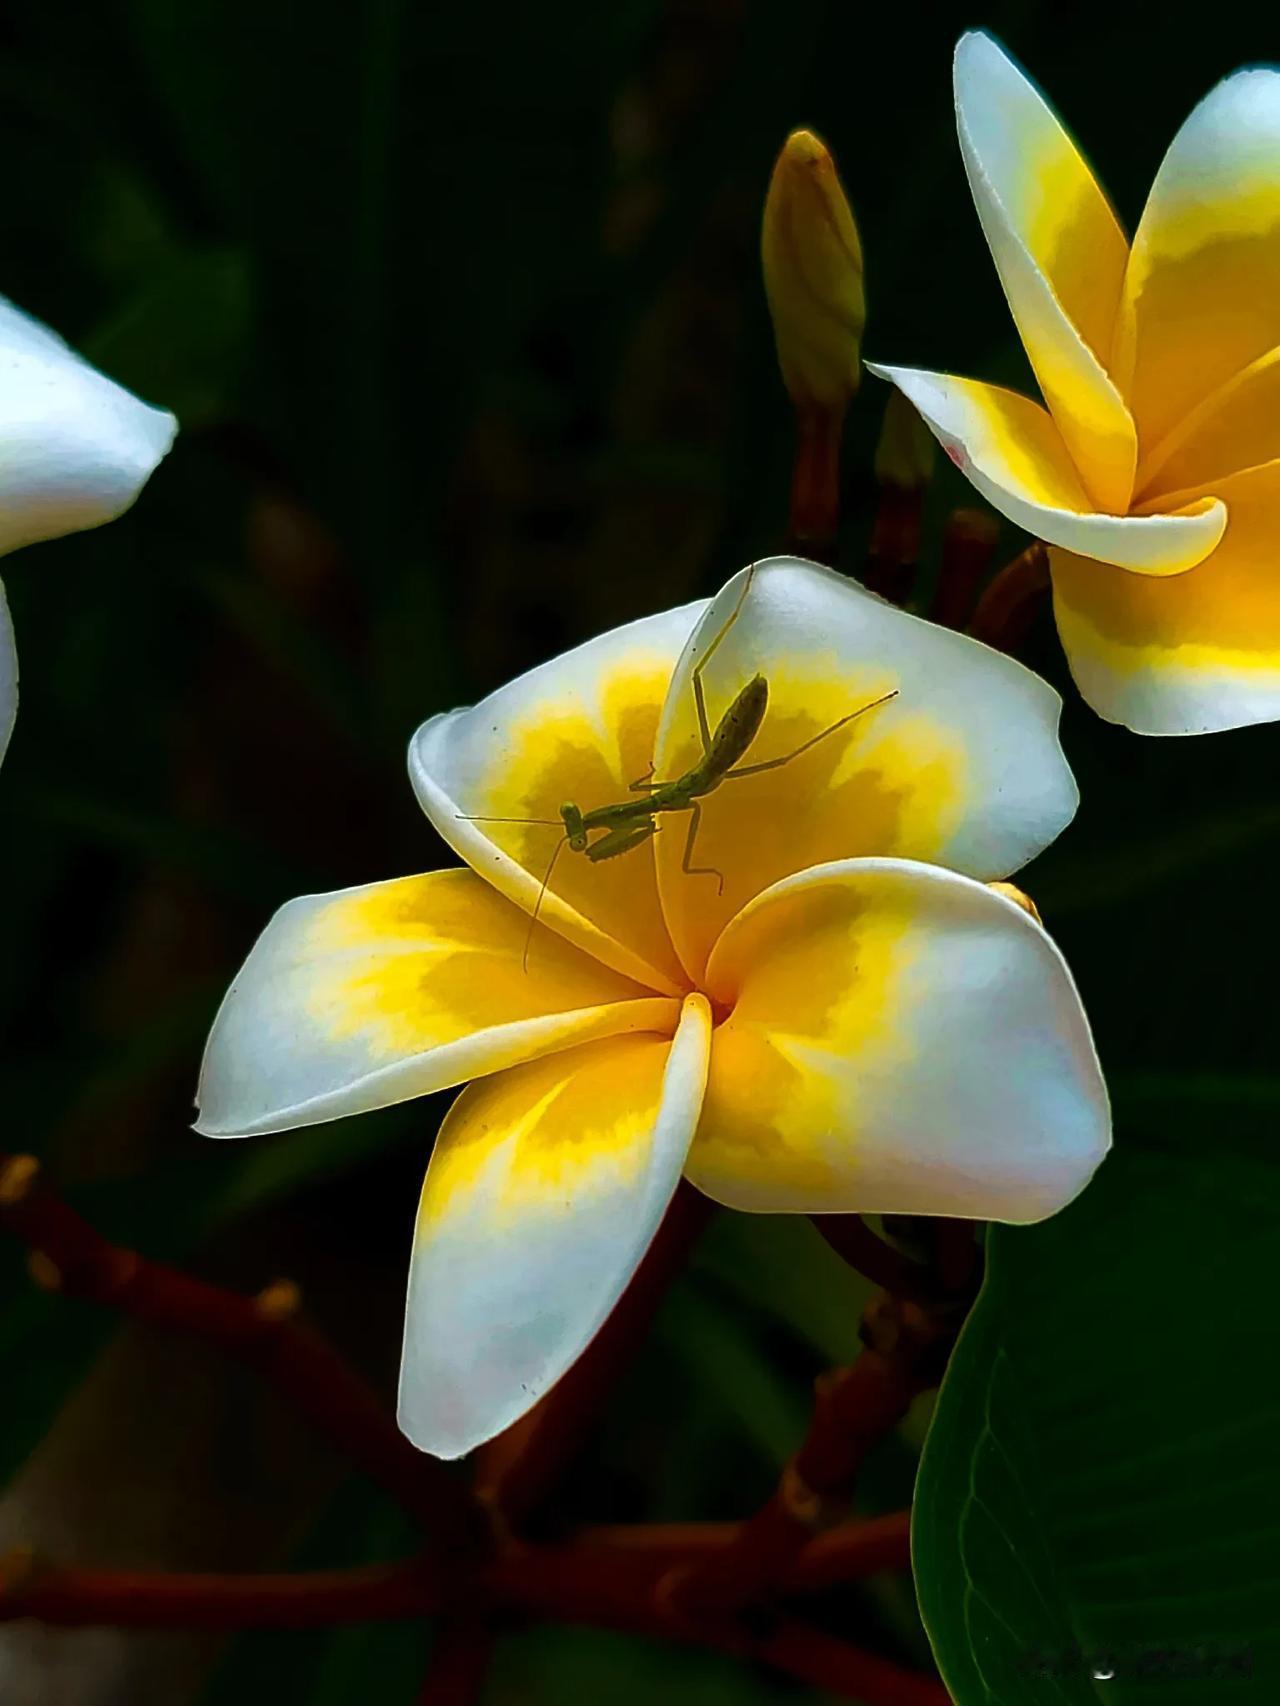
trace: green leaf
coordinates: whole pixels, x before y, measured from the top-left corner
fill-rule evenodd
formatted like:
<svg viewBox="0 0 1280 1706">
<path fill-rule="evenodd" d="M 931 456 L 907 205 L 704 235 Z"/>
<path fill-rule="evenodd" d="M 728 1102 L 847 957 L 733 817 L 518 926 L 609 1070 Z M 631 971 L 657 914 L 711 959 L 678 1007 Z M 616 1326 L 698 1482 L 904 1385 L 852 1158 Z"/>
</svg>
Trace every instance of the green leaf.
<svg viewBox="0 0 1280 1706">
<path fill-rule="evenodd" d="M 1107 1702 L 1183 1706 L 1272 1698 L 1280 1677 L 1280 1482 L 1273 1463 L 1280 1418 L 1280 1368 L 1274 1355 L 1274 1262 L 1280 1243 L 1280 1172 L 1273 1159 L 1222 1138 L 1215 1143 L 1164 1147 L 1122 1143 L 1078 1202 L 1043 1226 L 992 1229 L 988 1278 L 944 1381 L 919 1477 L 913 1545 L 921 1607 L 942 1673 L 960 1706 Z"/>
<path fill-rule="evenodd" d="M 64 1298 L 35 1288 L 25 1271 L 25 1251 L 6 1247 L 0 1260 L 0 1363 L 4 1368 L 4 1423 L 0 1430 L 0 1487 L 4 1486 L 40 1441 L 70 1388 L 80 1379 L 115 1325 L 106 1315 L 83 1308 L 69 1311 Z"/>
<path fill-rule="evenodd" d="M 1236 1144 L 1250 1138 L 1273 1144 L 1277 1119 L 1280 1115 L 1280 1077 L 1261 1074 L 1210 1072 L 1131 1072 L 1112 1078 L 1109 1085 L 1119 1124 L 1151 1141 L 1172 1136 L 1213 1140 L 1224 1127 L 1229 1128 Z"/>
<path fill-rule="evenodd" d="M 244 364 L 252 323 L 252 300 L 248 264 L 239 252 L 220 249 L 181 255 L 138 291 L 119 313 L 85 340 L 85 355 L 130 389 L 175 411 L 184 430 L 225 420 L 232 408 Z"/>
<path fill-rule="evenodd" d="M 858 1326 L 862 1311 L 875 1288 L 833 1252 L 806 1217 L 795 1215 L 719 1214 L 697 1250 L 696 1265 L 737 1297 L 791 1330 L 800 1340 L 816 1348 L 827 1363 L 847 1363 L 859 1350 Z"/>
<path fill-rule="evenodd" d="M 1112 842 L 1101 859 L 1096 848 L 1082 847 L 1058 858 L 1035 884 L 1037 904 L 1055 921 L 1076 913 L 1117 907 L 1149 894 L 1158 885 L 1173 884 L 1216 864 L 1273 845 L 1280 831 L 1280 807 L 1270 805 L 1239 807 L 1213 815 L 1199 813 L 1185 825 L 1172 829 L 1162 824 L 1156 833 Z"/>
<path fill-rule="evenodd" d="M 691 1283 L 678 1284 L 659 1320 L 659 1333 L 684 1364 L 684 1378 L 702 1384 L 723 1406 L 725 1415 L 741 1430 L 766 1461 L 782 1463 L 802 1436 L 807 1412 L 806 1395 L 780 1373 L 757 1340 L 734 1315 Z"/>
<path fill-rule="evenodd" d="M 308 1706 L 344 1706 L 368 1693 L 382 1706 L 408 1706 L 415 1700 L 429 1660 L 430 1626 L 424 1618 L 303 1631 L 258 1630 L 233 1638 L 201 1697 L 201 1706 L 254 1706 L 258 1702 L 306 1702 Z M 411 1555 L 418 1537 L 408 1519 L 360 1479 L 342 1483 L 280 1567 L 306 1570 L 379 1563 Z"/>
</svg>

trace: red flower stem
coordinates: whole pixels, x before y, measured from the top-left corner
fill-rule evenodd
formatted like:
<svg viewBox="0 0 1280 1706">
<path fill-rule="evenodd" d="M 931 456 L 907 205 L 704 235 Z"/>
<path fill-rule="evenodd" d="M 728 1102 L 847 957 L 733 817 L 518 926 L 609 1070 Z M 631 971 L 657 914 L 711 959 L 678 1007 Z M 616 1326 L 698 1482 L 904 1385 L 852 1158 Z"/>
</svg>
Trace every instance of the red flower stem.
<svg viewBox="0 0 1280 1706">
<path fill-rule="evenodd" d="M 519 1523 L 548 1491 L 562 1469 L 579 1448 L 653 1318 L 670 1283 L 683 1266 L 714 1210 L 709 1200 L 682 1179 L 658 1231 L 628 1287 L 586 1351 L 539 1403 L 515 1424 L 475 1453 L 473 1487 L 476 1497 L 490 1510 L 500 1535 Z"/>
<path fill-rule="evenodd" d="M 900 1252 L 875 1233 L 857 1213 L 817 1214 L 810 1216 L 811 1222 L 834 1251 L 850 1266 L 877 1285 L 897 1295 L 915 1298 L 926 1298 L 933 1290 L 930 1273 L 925 1266 Z"/>
<path fill-rule="evenodd" d="M 902 1571 L 910 1568 L 910 1510 L 904 1510 L 877 1517 L 845 1522 L 810 1539 L 793 1561 L 780 1585 L 787 1595 L 815 1591 L 884 1571 Z M 725 1522 L 655 1525 L 599 1526 L 585 1529 L 575 1541 L 558 1550 L 567 1559 L 582 1556 L 584 1564 L 595 1570 L 604 1554 L 615 1568 L 623 1558 L 653 1585 L 667 1571 L 683 1563 L 693 1563 L 727 1550 L 735 1543 L 742 1524 Z"/>
<path fill-rule="evenodd" d="M 292 1574 L 216 1575 L 85 1569 L 46 1564 L 19 1549 L 0 1562 L 0 1622 L 26 1618 L 68 1626 L 236 1629 L 254 1627 L 300 1628 L 414 1617 L 439 1610 L 446 1603 L 441 1568 L 424 1559 L 350 1569 Z M 525 1610 L 536 1605 L 553 1614 L 562 1603 L 575 1609 L 647 1602 L 669 1569 L 719 1553 L 733 1543 L 741 1525 L 730 1523 L 592 1527 L 562 1546 L 513 1548 L 474 1578 L 459 1577 L 463 1597 Z M 788 1595 L 816 1591 L 882 1570 L 908 1567 L 910 1512 L 903 1511 L 834 1528 L 809 1542 L 795 1558 L 781 1585 Z"/>
<path fill-rule="evenodd" d="M 480 1614 L 464 1611 L 452 1620 L 442 1623 L 437 1632 L 427 1675 L 418 1696 L 418 1706 L 473 1706 L 481 1698 L 488 1672 L 493 1646 L 493 1630 Z"/>
<path fill-rule="evenodd" d="M 761 1599 L 783 1582 L 814 1535 L 845 1512 L 857 1475 L 870 1450 L 901 1421 L 914 1398 L 937 1379 L 937 1350 L 950 1331 L 949 1325 L 924 1307 L 881 1293 L 867 1306 L 862 1329 L 866 1347 L 851 1366 L 822 1375 L 815 1386 L 815 1403 L 807 1435 L 767 1502 L 741 1526 L 730 1545 L 700 1562 L 673 1568 L 660 1589 L 685 1616 L 732 1611 Z"/>
<path fill-rule="evenodd" d="M 827 565 L 834 561 L 840 514 L 839 459 L 845 409 L 829 409 L 816 405 L 796 406 L 797 439 L 791 484 L 787 550 Z"/>
<path fill-rule="evenodd" d="M 414 1618 L 438 1609 L 443 1599 L 438 1571 L 418 1560 L 345 1570 L 239 1575 L 94 1569 L 48 1564 L 24 1554 L 12 1554 L 0 1564 L 0 1623 L 28 1618 L 54 1626 L 201 1630 L 302 1629 Z"/>
<path fill-rule="evenodd" d="M 972 637 L 1014 656 L 1025 641 L 1051 583 L 1047 551 L 1042 543 L 1034 542 L 995 575 L 983 592 L 968 628 Z"/>
<path fill-rule="evenodd" d="M 32 1275 L 43 1287 L 116 1309 L 147 1324 L 199 1337 L 257 1371 L 279 1389 L 439 1542 L 458 1543 L 469 1530 L 473 1509 L 461 1483 L 433 1459 L 420 1455 L 405 1439 L 375 1393 L 327 1341 L 293 1318 L 301 1300 L 295 1286 L 278 1281 L 254 1298 L 242 1296 L 108 1242 L 44 1183 L 34 1157 L 0 1155 L 0 1228 L 28 1246 Z"/>
<path fill-rule="evenodd" d="M 892 1662 L 795 1620 L 783 1619 L 751 1656 L 836 1697 L 863 1702 L 865 1706 L 952 1706 L 950 1695 L 940 1681 L 904 1669 Z"/>
<path fill-rule="evenodd" d="M 931 621 L 957 630 L 963 629 L 973 610 L 979 586 L 990 567 L 999 538 L 999 520 L 984 510 L 960 508 L 950 514 L 944 528 L 938 577 L 929 613 Z"/>
<path fill-rule="evenodd" d="M 347 1623 L 417 1619 L 453 1607 L 473 1639 L 479 1610 L 540 1613 L 563 1622 L 582 1623 L 707 1646 L 767 1664 L 831 1693 L 872 1706 L 946 1706 L 939 1684 L 792 1619 L 778 1621 L 759 1635 L 716 1618 L 694 1625 L 674 1617 L 654 1591 L 669 1558 L 667 1540 L 652 1548 L 581 1542 L 571 1546 L 518 1548 L 478 1569 L 475 1576 L 446 1579 L 436 1565 L 420 1560 L 348 1570 L 292 1575 L 225 1576 L 102 1571 L 46 1565 L 19 1556 L 0 1569 L 0 1622 L 28 1618 L 65 1627 L 179 1628 L 209 1630 L 329 1627 Z M 474 1648 L 468 1656 L 461 1638 L 439 1655 L 453 1667 L 453 1681 L 471 1683 L 480 1653 Z M 435 1692 L 423 1700 L 466 1700 L 466 1694 Z"/>
<path fill-rule="evenodd" d="M 923 485 L 907 488 L 886 480 L 880 485 L 863 580 L 867 587 L 896 605 L 906 606 L 913 592 L 919 561 L 923 512 L 926 491 Z"/>
<path fill-rule="evenodd" d="M 938 1280 L 944 1291 L 954 1296 L 975 1292 L 979 1278 L 982 1252 L 977 1240 L 977 1222 L 962 1218 L 938 1218 L 934 1228 L 934 1264 Z"/>
</svg>

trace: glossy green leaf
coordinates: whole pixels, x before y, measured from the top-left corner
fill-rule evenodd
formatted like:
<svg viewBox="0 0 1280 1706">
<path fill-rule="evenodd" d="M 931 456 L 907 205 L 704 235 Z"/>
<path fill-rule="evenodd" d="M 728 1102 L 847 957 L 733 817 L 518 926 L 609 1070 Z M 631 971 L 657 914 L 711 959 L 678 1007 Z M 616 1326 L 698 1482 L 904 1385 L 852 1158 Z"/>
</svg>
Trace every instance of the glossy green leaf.
<svg viewBox="0 0 1280 1706">
<path fill-rule="evenodd" d="M 1275 1698 L 1280 1680 L 1280 1484 L 1273 1459 L 1280 1420 L 1280 1372 L 1274 1354 L 1274 1256 L 1280 1244 L 1280 1168 L 1273 1157 L 1219 1134 L 1216 1142 L 1196 1145 L 1122 1143 L 1078 1202 L 1042 1227 L 992 1230 L 988 1278 L 945 1380 L 920 1473 L 913 1544 L 920 1602 L 941 1670 L 959 1706 L 1076 1706 L 1105 1700 L 1127 1706 L 1208 1706 Z"/>
</svg>

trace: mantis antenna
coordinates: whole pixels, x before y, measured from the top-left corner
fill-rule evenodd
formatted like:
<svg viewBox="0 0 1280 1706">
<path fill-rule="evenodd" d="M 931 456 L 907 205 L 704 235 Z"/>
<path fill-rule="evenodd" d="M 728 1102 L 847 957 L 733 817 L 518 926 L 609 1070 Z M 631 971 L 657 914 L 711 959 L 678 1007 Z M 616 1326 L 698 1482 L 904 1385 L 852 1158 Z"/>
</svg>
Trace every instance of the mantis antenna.
<svg viewBox="0 0 1280 1706">
<path fill-rule="evenodd" d="M 527 974 L 529 952 L 552 875 L 560 853 L 569 839 L 569 834 L 563 833 L 555 845 L 541 883 L 522 952 L 522 971 Z M 563 820 L 514 817 L 505 817 L 457 813 L 458 820 L 490 823 L 538 825 L 563 828 Z"/>
</svg>

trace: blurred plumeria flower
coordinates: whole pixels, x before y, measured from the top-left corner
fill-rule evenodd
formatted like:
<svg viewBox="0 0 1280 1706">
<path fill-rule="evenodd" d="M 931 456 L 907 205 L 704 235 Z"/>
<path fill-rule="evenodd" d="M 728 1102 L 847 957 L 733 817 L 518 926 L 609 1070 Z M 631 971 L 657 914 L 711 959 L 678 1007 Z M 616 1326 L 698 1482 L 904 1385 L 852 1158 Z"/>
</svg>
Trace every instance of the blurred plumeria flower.
<svg viewBox="0 0 1280 1706">
<path fill-rule="evenodd" d="M 16 650 L 7 603 L 2 585 L 0 585 L 0 761 L 4 757 L 16 716 L 18 689 L 18 675 Z"/>
<path fill-rule="evenodd" d="M 1241 70 L 1215 87 L 1181 127 L 1160 168 L 1131 246 L 1086 162 L 1040 94 L 990 37 L 976 32 L 961 38 L 954 63 L 960 145 L 977 210 L 1047 408 L 1007 390 L 942 374 L 876 367 L 916 404 L 954 461 L 998 510 L 1050 546 L 1057 622 L 1073 673 L 1085 698 L 1102 716 L 1144 733 L 1185 735 L 1280 718 L 1280 74 L 1266 69 Z"/>
<path fill-rule="evenodd" d="M 105 523 L 125 512 L 172 443 L 177 425 L 172 414 L 146 405 L 89 365 L 53 332 L 0 297 L 0 553 Z M 17 708 L 18 674 L 13 632 L 3 592 L 0 587 L 0 759 L 7 746 Z"/>
<path fill-rule="evenodd" d="M 375 1108 L 474 1079 L 445 1118 L 426 1175 L 413 1248 L 401 1382 L 400 1423 L 418 1445 L 442 1457 L 458 1456 L 516 1420 L 571 1365 L 609 1313 L 649 1243 L 682 1173 L 716 1201 L 754 1211 L 888 1211 L 1032 1221 L 1054 1213 L 1082 1188 L 1110 1143 L 1107 1099 L 1079 998 L 1057 948 L 1020 906 L 984 885 L 1027 862 L 1071 820 L 1078 795 L 1055 736 L 1061 702 L 1048 686 L 1015 662 L 906 614 L 817 565 L 778 558 L 734 578 L 717 598 L 629 624 L 525 675 L 476 706 L 432 718 L 411 742 L 410 777 L 426 815 L 467 866 L 290 902 L 271 921 L 223 1002 L 203 1062 L 198 1130 L 215 1137 L 269 1132 Z M 705 803 L 695 860 L 724 878 L 683 871 L 687 818 L 666 816 L 653 839 L 599 865 L 564 846 L 542 896 L 565 800 L 590 808 L 627 798 L 631 781 L 682 774 L 702 755 L 690 671 L 723 632 L 704 677 L 713 721 L 757 673 L 768 681 L 768 707 L 750 758 L 778 757 L 853 710 L 896 690 L 896 697 L 780 768 L 726 783 Z"/>
</svg>

